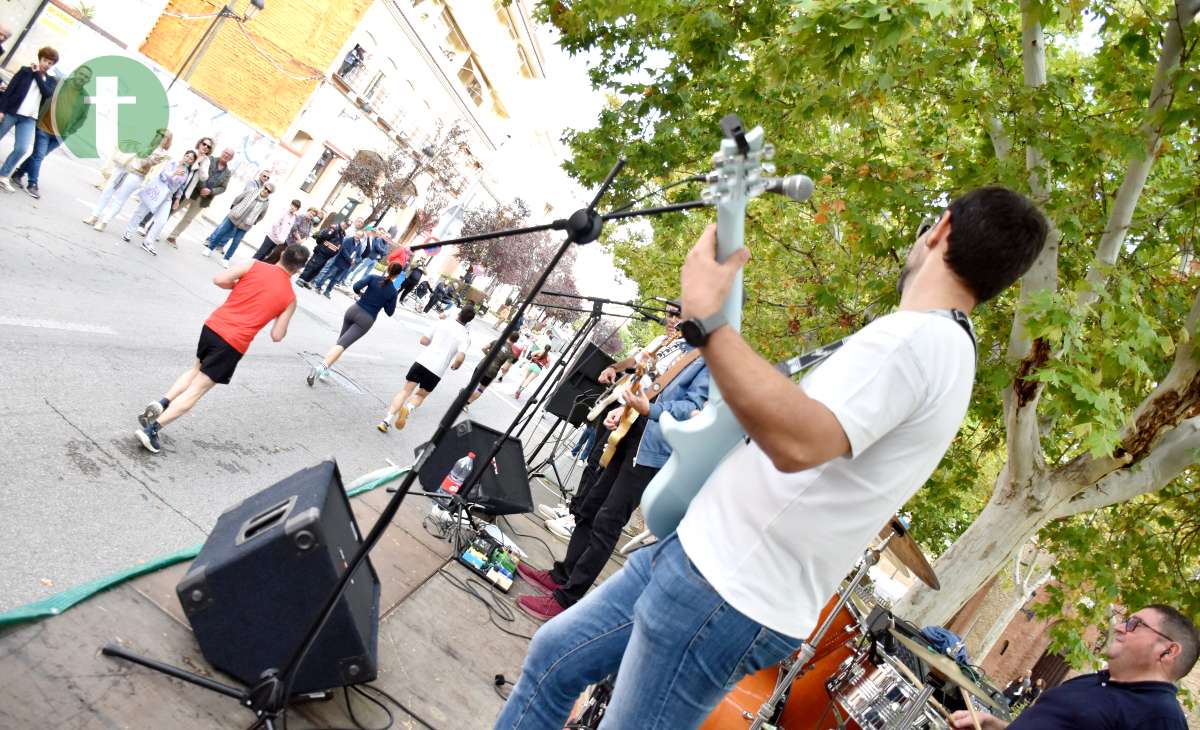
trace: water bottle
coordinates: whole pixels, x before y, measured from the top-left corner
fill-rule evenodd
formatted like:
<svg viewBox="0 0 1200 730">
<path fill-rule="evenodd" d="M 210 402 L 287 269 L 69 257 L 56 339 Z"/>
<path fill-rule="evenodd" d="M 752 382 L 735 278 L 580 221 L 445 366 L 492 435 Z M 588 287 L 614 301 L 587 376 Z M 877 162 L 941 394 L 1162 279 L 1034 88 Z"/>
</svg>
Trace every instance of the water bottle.
<svg viewBox="0 0 1200 730">
<path fill-rule="evenodd" d="M 462 485 L 472 471 L 474 459 L 476 454 L 472 451 L 457 461 L 439 486 L 438 493 L 447 497 L 452 497 L 457 494 Z M 449 506 L 451 500 L 447 498 L 438 500 L 444 508 Z"/>
</svg>

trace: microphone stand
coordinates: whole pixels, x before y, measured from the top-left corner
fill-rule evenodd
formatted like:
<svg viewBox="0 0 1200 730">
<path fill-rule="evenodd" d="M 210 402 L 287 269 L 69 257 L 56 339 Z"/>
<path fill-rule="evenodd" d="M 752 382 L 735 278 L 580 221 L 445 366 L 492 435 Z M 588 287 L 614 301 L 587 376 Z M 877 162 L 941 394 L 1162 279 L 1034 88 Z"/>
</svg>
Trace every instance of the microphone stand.
<svg viewBox="0 0 1200 730">
<path fill-rule="evenodd" d="M 291 649 L 286 660 L 279 666 L 265 670 L 256 684 L 247 688 L 236 688 L 136 654 L 114 644 L 104 645 L 103 655 L 118 657 L 236 700 L 254 713 L 256 720 L 247 730 L 286 728 L 286 713 L 296 675 L 316 640 L 334 612 L 346 588 L 377 545 L 399 509 L 425 462 L 449 432 L 488 366 L 498 358 L 502 347 L 572 244 L 588 244 L 598 239 L 605 221 L 680 211 L 710 205 L 702 200 L 640 210 L 601 214 L 595 209 L 626 162 L 622 157 L 611 169 L 590 204 L 567 218 L 536 226 L 474 235 L 452 240 L 414 246 L 413 251 L 435 246 L 458 245 L 547 230 L 560 230 L 566 233 L 565 239 L 541 273 L 536 282 L 467 384 L 448 408 L 429 441 L 418 448 L 415 461 L 363 541 L 348 562 L 346 568 L 317 611 L 303 639 Z M 478 483 L 485 469 L 495 458 L 513 429 L 511 424 L 509 430 L 494 442 L 486 457 L 475 462 L 472 472 L 452 500 L 460 511 L 467 505 L 466 496 Z"/>
</svg>

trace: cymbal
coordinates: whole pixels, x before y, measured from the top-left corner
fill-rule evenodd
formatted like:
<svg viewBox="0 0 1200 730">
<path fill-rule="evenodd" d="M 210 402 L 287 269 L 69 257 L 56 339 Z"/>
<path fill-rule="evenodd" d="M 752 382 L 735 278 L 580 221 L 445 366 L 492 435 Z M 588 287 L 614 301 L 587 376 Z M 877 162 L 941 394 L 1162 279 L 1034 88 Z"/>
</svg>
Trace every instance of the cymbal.
<svg viewBox="0 0 1200 730">
<path fill-rule="evenodd" d="M 994 700 L 980 689 L 976 682 L 965 675 L 956 661 L 951 657 L 932 651 L 921 643 L 910 638 L 893 627 L 888 630 L 896 640 L 929 666 L 931 670 L 947 681 L 964 689 L 979 699 L 987 706 L 1000 712 L 1005 712 Z"/>
<path fill-rule="evenodd" d="M 924 583 L 934 590 L 940 590 L 940 583 L 936 575 L 917 543 L 912 539 L 902 521 L 898 516 L 894 516 L 882 529 L 879 534 L 880 539 L 884 539 L 890 534 L 895 533 L 885 550 L 920 579 Z"/>
</svg>

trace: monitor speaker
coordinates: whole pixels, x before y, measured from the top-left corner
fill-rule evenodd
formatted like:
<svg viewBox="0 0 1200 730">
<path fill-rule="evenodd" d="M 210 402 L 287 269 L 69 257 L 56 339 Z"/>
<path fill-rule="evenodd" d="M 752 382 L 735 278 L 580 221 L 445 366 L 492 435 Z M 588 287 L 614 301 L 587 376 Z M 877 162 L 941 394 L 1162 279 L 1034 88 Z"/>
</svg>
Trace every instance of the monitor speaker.
<svg viewBox="0 0 1200 730">
<path fill-rule="evenodd" d="M 493 463 L 484 467 L 484 471 L 468 499 L 486 514 L 497 515 L 517 514 L 530 512 L 534 509 L 521 441 L 511 437 L 506 438 Z M 488 455 L 502 432 L 469 420 L 456 424 L 426 461 L 418 475 L 419 481 L 426 492 L 436 491 L 455 463 L 470 452 L 476 453 L 476 468 L 481 467 L 481 460 Z"/>
<path fill-rule="evenodd" d="M 324 601 L 362 540 L 335 461 L 326 461 L 296 473 L 244 500 L 224 512 L 175 591 L 205 658 L 217 668 L 252 686 L 268 668 L 280 669 L 318 615 Z M 292 690 L 299 694 L 372 681 L 378 672 L 377 647 L 381 584 L 369 560 L 363 561 L 298 671 Z"/>
</svg>

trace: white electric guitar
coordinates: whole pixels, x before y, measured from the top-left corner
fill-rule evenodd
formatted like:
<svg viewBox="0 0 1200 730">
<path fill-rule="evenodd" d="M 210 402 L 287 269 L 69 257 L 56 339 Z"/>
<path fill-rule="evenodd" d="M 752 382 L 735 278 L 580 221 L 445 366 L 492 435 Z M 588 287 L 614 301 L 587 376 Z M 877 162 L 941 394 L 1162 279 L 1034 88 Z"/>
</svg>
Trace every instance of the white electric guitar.
<svg viewBox="0 0 1200 730">
<path fill-rule="evenodd" d="M 685 421 L 676 421 L 666 412 L 659 418 L 663 436 L 673 450 L 667 463 L 650 482 L 642 498 L 642 507 L 648 529 L 659 538 L 664 538 L 676 529 L 689 504 L 719 463 L 746 435 L 723 399 L 715 382 L 711 382 L 707 404 L 699 414 Z M 724 136 L 720 150 L 713 158 L 716 170 L 707 177 L 711 187 L 705 192 L 705 200 L 714 203 L 717 210 L 717 259 L 723 261 L 743 245 L 744 215 L 748 200 L 766 191 L 771 182 L 764 175 L 772 175 L 775 167 L 769 161 L 773 154 L 772 148 L 764 143 L 761 126 L 746 133 L 736 115 L 727 115 L 721 123 Z M 729 325 L 740 331 L 743 292 L 742 277 L 740 270 L 721 309 Z"/>
</svg>

